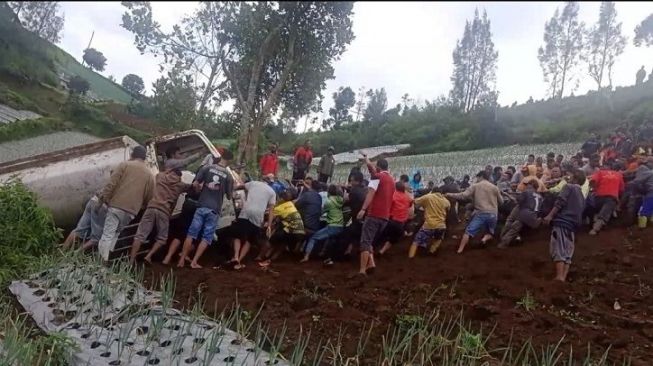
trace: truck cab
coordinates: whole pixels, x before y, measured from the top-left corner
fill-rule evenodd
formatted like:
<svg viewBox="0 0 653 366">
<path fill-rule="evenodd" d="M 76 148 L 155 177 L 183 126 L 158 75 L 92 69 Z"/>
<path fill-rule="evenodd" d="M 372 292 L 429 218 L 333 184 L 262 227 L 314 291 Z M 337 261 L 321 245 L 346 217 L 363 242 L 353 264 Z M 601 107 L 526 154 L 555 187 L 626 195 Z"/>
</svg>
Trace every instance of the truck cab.
<svg viewBox="0 0 653 366">
<path fill-rule="evenodd" d="M 216 157 L 220 156 L 219 152 L 202 131 L 195 129 L 152 138 L 145 142 L 148 164 L 154 175 L 163 170 L 166 158 L 165 153 L 170 147 L 178 147 L 184 156 L 190 156 L 194 154 L 199 154 L 199 158 L 188 166 L 182 173 L 182 181 L 189 184 L 193 182 L 196 174 L 205 159 L 209 156 Z M 236 218 L 244 200 L 245 194 L 243 189 L 234 191 L 232 200 L 224 200 L 218 223 L 218 229 L 230 226 Z M 140 219 L 140 214 L 129 226 L 124 229 L 114 249 L 112 257 L 118 256 L 126 252 L 130 247 Z M 171 220 L 180 215 L 187 193 L 183 193 L 179 198 L 173 211 Z M 235 187 L 242 185 L 242 179 L 234 170 L 227 168 L 231 174 Z M 150 249 L 148 245 L 143 245 L 142 250 Z"/>
</svg>

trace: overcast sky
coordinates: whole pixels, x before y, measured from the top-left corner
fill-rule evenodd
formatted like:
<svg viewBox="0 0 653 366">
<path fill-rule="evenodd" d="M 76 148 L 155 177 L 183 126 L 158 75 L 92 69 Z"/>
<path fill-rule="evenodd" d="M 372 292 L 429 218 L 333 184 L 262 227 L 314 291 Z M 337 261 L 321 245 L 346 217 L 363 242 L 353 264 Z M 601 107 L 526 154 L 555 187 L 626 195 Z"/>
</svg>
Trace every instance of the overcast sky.
<svg viewBox="0 0 653 366">
<path fill-rule="evenodd" d="M 389 107 L 398 104 L 404 92 L 417 101 L 432 100 L 449 92 L 451 86 L 452 54 L 456 41 L 462 36 L 465 20 L 473 18 L 474 8 L 486 9 L 491 22 L 494 43 L 499 55 L 497 74 L 497 87 L 500 104 L 523 103 L 530 97 L 540 99 L 546 96 L 546 88 L 537 57 L 537 50 L 542 44 L 544 24 L 563 3 L 557 2 L 455 2 L 451 3 L 403 2 L 359 2 L 354 4 L 353 30 L 356 37 L 342 57 L 335 65 L 335 79 L 327 82 L 324 106 L 325 114 L 332 103 L 330 94 L 340 86 L 350 86 L 355 92 L 360 87 L 386 89 Z M 133 44 L 133 36 L 120 26 L 123 9 L 119 2 L 62 2 L 65 22 L 61 47 L 79 60 L 95 30 L 92 46 L 104 53 L 108 60 L 104 76 L 113 75 L 119 82 L 128 72 L 143 76 L 148 94 L 152 84 L 159 76 L 158 60 L 150 55 L 141 55 Z M 632 43 L 634 27 L 653 11 L 653 2 L 616 2 L 619 21 L 623 22 L 622 30 L 629 42 L 614 69 L 613 81 L 616 86 L 634 84 L 635 72 L 644 64 L 648 74 L 653 67 L 653 48 L 636 48 Z M 185 15 L 192 13 L 198 3 L 186 2 L 152 2 L 154 18 L 167 30 Z M 588 24 L 594 24 L 598 18 L 600 2 L 580 2 L 580 19 Z M 584 93 L 595 85 L 583 66 L 580 70 L 583 80 L 575 93 Z"/>
</svg>

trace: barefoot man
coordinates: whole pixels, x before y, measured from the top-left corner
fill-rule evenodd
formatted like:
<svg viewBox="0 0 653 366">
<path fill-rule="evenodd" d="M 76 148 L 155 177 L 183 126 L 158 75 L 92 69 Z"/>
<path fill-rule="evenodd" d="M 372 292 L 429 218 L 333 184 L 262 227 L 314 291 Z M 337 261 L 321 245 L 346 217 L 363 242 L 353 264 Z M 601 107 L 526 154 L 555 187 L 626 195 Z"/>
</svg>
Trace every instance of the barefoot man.
<svg viewBox="0 0 653 366">
<path fill-rule="evenodd" d="M 191 184 L 186 184 L 181 181 L 183 161 L 170 159 L 166 164 L 166 170 L 159 172 L 155 178 L 155 186 L 153 196 L 149 202 L 140 222 L 132 244 L 130 259 L 130 263 L 134 263 L 141 246 L 142 242 L 146 240 L 156 226 L 156 240 L 153 246 L 144 259 L 150 263 L 153 254 L 154 254 L 167 243 L 170 218 L 171 213 L 174 208 L 181 193 L 187 191 L 191 188 Z"/>
<path fill-rule="evenodd" d="M 178 267 L 184 267 L 185 261 L 192 248 L 193 240 L 202 239 L 191 263 L 191 268 L 203 268 L 199 265 L 198 261 L 211 243 L 212 243 L 214 234 L 217 228 L 218 216 L 221 211 L 224 196 L 226 195 L 228 199 L 232 199 L 233 179 L 226 167 L 228 163 L 225 152 L 225 160 L 214 156 L 213 163 L 204 167 L 199 171 L 193 184 L 201 190 L 197 208 L 194 215 L 185 240 L 182 253 L 178 263 Z"/>
<path fill-rule="evenodd" d="M 388 163 L 386 159 L 379 159 L 375 167 L 366 155 L 362 154 L 371 176 L 366 197 L 362 207 L 357 216 L 359 220 L 365 219 L 363 223 L 360 241 L 360 266 L 359 275 L 365 275 L 375 269 L 375 264 L 373 254 L 373 247 L 374 241 L 380 238 L 387 224 L 390 214 L 393 196 L 395 191 L 395 183 L 393 178 L 388 171 Z"/>
</svg>

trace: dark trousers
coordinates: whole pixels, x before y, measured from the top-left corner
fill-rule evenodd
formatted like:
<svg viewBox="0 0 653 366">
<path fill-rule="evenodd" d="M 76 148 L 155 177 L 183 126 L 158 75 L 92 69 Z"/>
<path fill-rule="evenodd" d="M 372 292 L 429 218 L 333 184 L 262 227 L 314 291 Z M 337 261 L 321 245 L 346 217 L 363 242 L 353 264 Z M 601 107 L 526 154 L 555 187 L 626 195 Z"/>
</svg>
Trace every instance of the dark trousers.
<svg viewBox="0 0 653 366">
<path fill-rule="evenodd" d="M 595 207 L 597 211 L 596 218 L 602 220 L 605 224 L 609 222 L 614 212 L 617 207 L 617 201 L 614 197 L 608 196 L 597 196 L 595 200 Z"/>
<path fill-rule="evenodd" d="M 331 176 L 320 173 L 319 173 L 318 177 L 318 181 L 322 183 L 327 183 Z"/>
</svg>

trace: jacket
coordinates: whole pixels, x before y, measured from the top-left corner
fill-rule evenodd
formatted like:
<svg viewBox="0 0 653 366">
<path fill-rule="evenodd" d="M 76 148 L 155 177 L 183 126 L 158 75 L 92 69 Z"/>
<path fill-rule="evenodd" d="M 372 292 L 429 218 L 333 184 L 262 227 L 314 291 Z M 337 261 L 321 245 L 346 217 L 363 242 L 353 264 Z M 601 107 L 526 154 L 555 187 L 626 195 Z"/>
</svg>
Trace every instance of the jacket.
<svg viewBox="0 0 653 366">
<path fill-rule="evenodd" d="M 296 151 L 294 157 L 294 167 L 296 171 L 308 171 L 312 161 L 313 155 L 311 150 L 307 149 L 303 146 L 300 146 Z"/>
<path fill-rule="evenodd" d="M 262 177 L 269 174 L 274 174 L 276 177 L 278 170 L 278 155 L 275 153 L 266 153 L 261 159 L 259 165 Z"/>
<path fill-rule="evenodd" d="M 537 167 L 534 165 L 528 165 L 528 171 L 529 175 L 523 178 L 517 187 L 517 192 L 524 192 L 526 189 L 526 187 L 530 181 L 535 180 L 538 182 L 539 187 L 537 191 L 541 193 L 547 192 L 548 190 L 545 185 L 541 179 L 537 177 Z"/>
<path fill-rule="evenodd" d="M 535 228 L 539 226 L 538 219 L 542 207 L 543 199 L 541 195 L 531 188 L 529 188 L 517 196 L 517 200 L 519 209 L 518 214 L 518 220 L 531 228 Z"/>
<path fill-rule="evenodd" d="M 181 175 L 173 171 L 165 171 L 156 175 L 155 180 L 155 186 L 153 196 L 146 207 L 151 208 L 155 208 L 165 213 L 169 216 L 176 205 L 178 199 L 180 194 L 189 189 L 192 186 L 181 181 Z"/>
<path fill-rule="evenodd" d="M 421 173 L 418 169 L 417 171 L 414 171 L 409 181 L 409 184 L 413 191 L 416 192 L 421 189 L 423 188 Z M 419 174 L 420 176 L 420 180 L 419 182 L 415 181 L 415 176 Z"/>
<path fill-rule="evenodd" d="M 120 164 L 111 175 L 109 183 L 104 187 L 99 196 L 101 202 L 106 204 L 110 207 L 118 208 L 135 216 L 149 201 L 152 197 L 155 183 L 153 175 L 143 160 L 131 160 Z"/>
<path fill-rule="evenodd" d="M 333 174 L 335 166 L 335 159 L 333 155 L 325 154 L 320 160 L 318 169 L 318 173 L 324 175 L 331 177 Z"/>
<path fill-rule="evenodd" d="M 636 172 L 634 180 L 630 184 L 634 187 L 636 191 L 642 194 L 647 198 L 653 197 L 653 170 L 652 170 L 645 166 L 640 166 Z"/>
<path fill-rule="evenodd" d="M 485 213 L 498 214 L 498 208 L 503 202 L 503 198 L 498 188 L 490 182 L 486 180 L 482 180 L 481 182 L 474 184 L 465 191 L 461 193 L 448 194 L 448 196 L 459 200 L 473 199 L 474 212 Z"/>
</svg>

